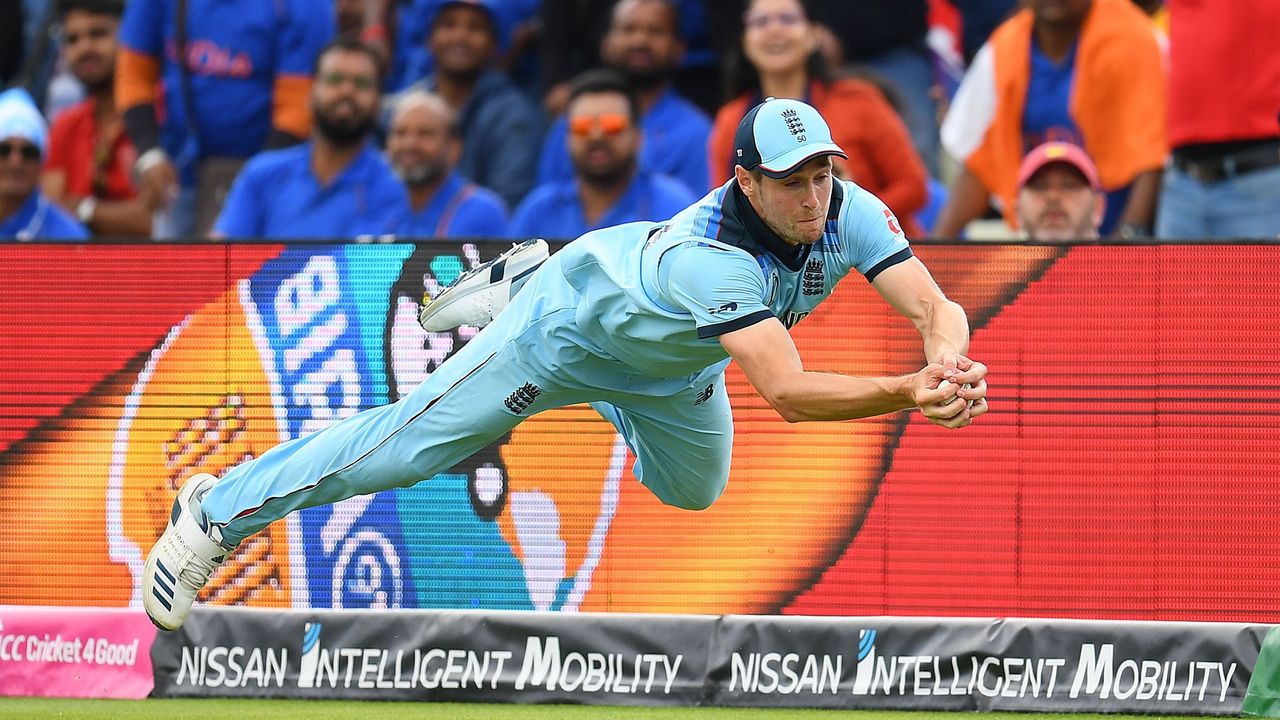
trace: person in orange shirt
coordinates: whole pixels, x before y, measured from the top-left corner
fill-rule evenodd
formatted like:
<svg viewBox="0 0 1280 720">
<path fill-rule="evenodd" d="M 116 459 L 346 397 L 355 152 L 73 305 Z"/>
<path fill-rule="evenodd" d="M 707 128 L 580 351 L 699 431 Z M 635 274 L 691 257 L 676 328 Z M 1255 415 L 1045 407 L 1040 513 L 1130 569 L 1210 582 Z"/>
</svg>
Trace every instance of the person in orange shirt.
<svg viewBox="0 0 1280 720">
<path fill-rule="evenodd" d="M 152 213 L 162 205 L 158 196 L 139 196 L 130 175 L 137 153 L 124 131 L 122 119 L 114 100 L 114 82 L 119 26 L 124 7 L 122 0 L 65 0 L 60 4 L 63 57 L 70 70 L 87 90 L 88 98 L 58 114 L 51 127 L 49 149 L 41 180 L 43 193 L 76 216 L 98 236 L 148 237 L 151 233 Z"/>
<path fill-rule="evenodd" d="M 1082 147 L 1096 164 L 1108 205 L 1100 232 L 1128 239 L 1150 235 L 1167 148 L 1165 112 L 1167 77 L 1159 32 L 1149 17 L 1129 0 L 1026 0 L 1025 7 L 997 29 L 973 60 L 942 124 L 941 137 L 945 151 L 962 164 L 933 234 L 939 237 L 957 237 L 971 221 L 985 215 L 994 199 L 1010 227 L 1014 227 L 1018 167 L 1025 152 L 1047 141 L 1068 142 Z"/>
<path fill-rule="evenodd" d="M 869 82 L 853 78 L 828 79 L 818 53 L 818 35 L 801 0 L 751 0 L 744 17 L 743 54 L 745 58 L 742 69 L 749 81 L 742 83 L 741 94 L 718 110 L 709 141 L 709 174 L 714 187 L 730 179 L 736 161 L 732 149 L 735 129 L 748 110 L 767 97 L 801 99 L 815 106 L 829 120 L 834 140 L 847 152 L 848 160 L 836 162 L 836 172 L 881 198 L 898 217 L 908 237 L 921 234 L 914 216 L 927 202 L 926 171 L 905 126 L 878 88 Z"/>
</svg>

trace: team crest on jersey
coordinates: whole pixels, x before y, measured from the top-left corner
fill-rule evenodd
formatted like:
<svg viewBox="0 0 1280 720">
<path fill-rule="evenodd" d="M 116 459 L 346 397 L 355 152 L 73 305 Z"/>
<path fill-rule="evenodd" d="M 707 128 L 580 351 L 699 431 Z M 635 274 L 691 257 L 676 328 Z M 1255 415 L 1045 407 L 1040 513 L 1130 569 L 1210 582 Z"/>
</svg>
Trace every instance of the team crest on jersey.
<svg viewBox="0 0 1280 720">
<path fill-rule="evenodd" d="M 805 266 L 802 278 L 802 291 L 805 296 L 818 296 L 823 294 L 825 286 L 824 262 L 821 257 L 811 256 Z"/>
</svg>

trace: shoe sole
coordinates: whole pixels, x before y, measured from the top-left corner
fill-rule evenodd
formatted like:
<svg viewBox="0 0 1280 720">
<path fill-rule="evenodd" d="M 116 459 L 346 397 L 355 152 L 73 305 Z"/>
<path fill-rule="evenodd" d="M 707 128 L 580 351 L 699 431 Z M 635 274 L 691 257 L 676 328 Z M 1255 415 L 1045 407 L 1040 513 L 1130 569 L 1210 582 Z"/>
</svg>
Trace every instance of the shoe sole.
<svg viewBox="0 0 1280 720">
<path fill-rule="evenodd" d="M 536 239 L 527 241 L 505 252 L 500 256 L 464 273 L 457 278 L 436 298 L 424 306 L 418 320 L 425 328 L 435 316 L 446 312 L 459 303 L 469 299 L 479 292 L 507 289 L 509 298 L 520 288 L 520 283 L 540 267 L 550 254 L 543 254 L 527 268 L 519 269 L 516 275 L 506 278 L 507 271 L 512 259 L 527 247 L 534 248 L 541 244 L 545 249 L 545 241 Z M 463 292 L 462 285 L 486 272 L 490 273 L 486 283 Z M 434 332 L 441 332 L 451 328 Z"/>
</svg>

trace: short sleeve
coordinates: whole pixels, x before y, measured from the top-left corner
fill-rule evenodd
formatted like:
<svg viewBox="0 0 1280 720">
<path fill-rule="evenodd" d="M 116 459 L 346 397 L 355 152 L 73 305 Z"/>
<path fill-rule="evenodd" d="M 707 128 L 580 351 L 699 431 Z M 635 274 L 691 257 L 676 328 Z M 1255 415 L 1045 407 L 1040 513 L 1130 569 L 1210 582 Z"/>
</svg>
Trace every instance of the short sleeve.
<svg viewBox="0 0 1280 720">
<path fill-rule="evenodd" d="M 766 290 L 764 276 L 758 264 L 745 253 L 698 242 L 672 247 L 659 261 L 658 277 L 661 290 L 666 300 L 693 316 L 699 338 L 712 338 L 747 327 L 774 316 L 764 301 Z"/>
<path fill-rule="evenodd" d="M 260 201 L 263 196 L 260 191 L 257 180 L 258 175 L 252 162 L 241 171 L 233 183 L 214 227 L 215 232 L 229 238 L 256 238 L 264 235 L 264 226 Z"/>
<path fill-rule="evenodd" d="M 278 75 L 289 75 L 310 76 L 317 57 L 322 49 L 336 34 L 333 13 L 316 11 L 310 0 L 295 0 L 291 3 L 289 16 L 285 20 L 285 25 L 277 37 L 279 63 L 274 72 Z"/>
<path fill-rule="evenodd" d="M 842 248 L 851 265 L 871 281 L 883 270 L 913 257 L 906 237 L 896 217 L 881 200 L 869 192 L 848 182 L 844 186 L 844 202 L 839 221 L 839 229 Z"/>
<path fill-rule="evenodd" d="M 119 31 L 119 41 L 125 47 L 138 53 L 158 58 L 162 55 L 165 29 L 172 19 L 164 0 L 131 0 L 126 4 Z"/>
</svg>

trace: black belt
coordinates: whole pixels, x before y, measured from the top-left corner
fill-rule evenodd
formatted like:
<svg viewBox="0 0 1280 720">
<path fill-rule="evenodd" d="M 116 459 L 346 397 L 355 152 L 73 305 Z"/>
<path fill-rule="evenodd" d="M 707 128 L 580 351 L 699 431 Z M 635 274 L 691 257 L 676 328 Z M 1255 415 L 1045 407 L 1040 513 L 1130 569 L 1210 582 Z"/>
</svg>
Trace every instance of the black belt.
<svg viewBox="0 0 1280 720">
<path fill-rule="evenodd" d="M 1181 155 L 1175 150 L 1172 157 L 1172 164 L 1177 168 L 1196 180 L 1204 184 L 1211 184 L 1260 170 L 1280 166 L 1280 140 L 1263 145 L 1225 154 L 1220 157 L 1192 159 Z"/>
</svg>

